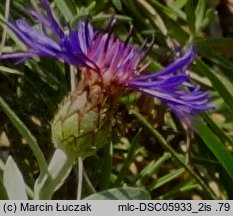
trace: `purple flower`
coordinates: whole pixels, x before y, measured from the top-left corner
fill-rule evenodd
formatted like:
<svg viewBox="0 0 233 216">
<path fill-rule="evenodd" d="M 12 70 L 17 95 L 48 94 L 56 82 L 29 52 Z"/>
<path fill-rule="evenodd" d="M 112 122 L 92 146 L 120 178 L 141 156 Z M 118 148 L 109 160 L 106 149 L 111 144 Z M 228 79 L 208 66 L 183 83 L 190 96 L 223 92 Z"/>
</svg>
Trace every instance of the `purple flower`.
<svg viewBox="0 0 233 216">
<path fill-rule="evenodd" d="M 184 53 L 172 63 L 159 72 L 146 73 L 146 66 L 142 64 L 142 60 L 145 56 L 145 45 L 140 49 L 136 48 L 128 43 L 128 38 L 124 43 L 113 35 L 114 19 L 111 23 L 107 31 L 101 32 L 94 29 L 88 21 L 80 21 L 75 30 L 70 29 L 64 31 L 55 19 L 53 15 L 47 0 L 39 0 L 45 11 L 44 15 L 33 9 L 29 9 L 28 12 L 39 21 L 42 27 L 40 31 L 33 28 L 24 20 L 17 20 L 15 24 L 8 22 L 6 24 L 28 48 L 28 51 L 24 52 L 6 53 L 2 54 L 1 59 L 16 58 L 28 58 L 36 56 L 58 58 L 81 69 L 85 74 L 87 82 L 91 82 L 92 79 L 97 80 L 101 83 L 103 90 L 107 92 L 114 86 L 130 88 L 160 99 L 165 104 L 179 117 L 189 125 L 191 117 L 203 111 L 209 110 L 214 107 L 208 103 L 209 94 L 200 90 L 200 87 L 191 83 L 190 77 L 186 72 L 187 67 L 192 63 L 195 57 L 195 50 L 191 46 L 188 51 Z M 47 34 L 49 29 L 52 35 Z M 145 72 L 141 75 L 141 71 Z"/>
</svg>

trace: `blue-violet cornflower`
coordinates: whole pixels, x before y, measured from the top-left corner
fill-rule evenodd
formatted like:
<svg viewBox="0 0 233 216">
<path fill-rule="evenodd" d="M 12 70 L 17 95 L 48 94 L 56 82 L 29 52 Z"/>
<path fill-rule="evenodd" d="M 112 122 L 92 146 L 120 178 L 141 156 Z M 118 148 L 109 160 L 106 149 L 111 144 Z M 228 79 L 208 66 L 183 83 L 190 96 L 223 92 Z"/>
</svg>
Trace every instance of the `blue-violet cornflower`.
<svg viewBox="0 0 233 216">
<path fill-rule="evenodd" d="M 5 22 L 6 24 L 29 49 L 25 52 L 3 53 L 0 59 L 17 58 L 21 58 L 25 59 L 36 56 L 56 58 L 80 68 L 86 75 L 88 81 L 88 76 L 99 80 L 104 90 L 106 91 L 113 86 L 126 87 L 146 94 L 159 99 L 165 104 L 179 117 L 186 123 L 190 123 L 190 117 L 200 112 L 211 109 L 212 105 L 208 102 L 209 94 L 200 90 L 200 87 L 191 83 L 189 74 L 186 71 L 187 67 L 194 61 L 195 55 L 195 51 L 192 46 L 172 63 L 159 72 L 154 72 L 146 73 L 146 67 L 141 64 L 144 57 L 144 49 L 139 49 L 129 44 L 127 39 L 124 43 L 117 38 L 112 34 L 112 26 L 109 27 L 107 32 L 101 32 L 93 28 L 88 21 L 79 21 L 75 30 L 70 29 L 65 32 L 60 26 L 53 15 L 48 0 L 40 0 L 44 13 L 39 12 L 33 9 L 28 9 L 28 12 L 39 21 L 42 26 L 40 31 L 33 28 L 23 19 L 17 20 L 15 24 L 9 22 Z M 46 30 L 50 30 L 53 34 L 51 37 Z"/>
</svg>

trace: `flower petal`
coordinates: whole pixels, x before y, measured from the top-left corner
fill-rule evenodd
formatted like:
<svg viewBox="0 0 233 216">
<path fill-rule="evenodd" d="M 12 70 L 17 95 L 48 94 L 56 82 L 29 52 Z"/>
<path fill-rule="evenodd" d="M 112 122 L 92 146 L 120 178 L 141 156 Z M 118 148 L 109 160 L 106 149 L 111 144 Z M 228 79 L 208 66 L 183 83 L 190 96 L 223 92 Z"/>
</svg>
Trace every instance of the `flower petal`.
<svg viewBox="0 0 233 216">
<path fill-rule="evenodd" d="M 65 37 L 64 36 L 64 33 L 62 29 L 55 19 L 52 13 L 48 0 L 40 0 L 42 7 L 46 10 L 47 16 L 47 18 L 53 31 L 61 38 Z"/>
<path fill-rule="evenodd" d="M 171 73 L 173 73 L 181 70 L 185 70 L 189 64 L 191 64 L 194 59 L 196 54 L 195 49 L 194 47 L 191 47 L 184 55 L 180 57 L 171 64 L 164 68 L 162 71 L 146 75 L 142 75 L 134 78 L 135 81 L 152 79 L 156 79 L 156 78 L 165 76 Z"/>
<path fill-rule="evenodd" d="M 8 22 L 3 21 L 16 35 L 28 48 L 28 51 L 23 52 L 18 52 L 10 54 L 5 52 L 0 58 L 4 59 L 9 58 L 19 58 L 26 59 L 30 57 L 36 56 L 45 57 L 50 57 L 59 59 L 63 60 L 69 64 L 72 64 L 76 66 L 91 65 L 95 65 L 89 61 L 83 52 L 81 45 L 82 41 L 80 39 L 79 35 L 85 30 L 84 34 L 85 38 L 87 35 L 85 50 L 91 42 L 93 36 L 93 32 L 92 27 L 88 24 L 84 25 L 84 30 L 81 28 L 74 31 L 70 29 L 67 34 L 64 33 L 59 25 L 56 21 L 53 15 L 47 0 L 40 0 L 41 4 L 46 11 L 46 15 L 42 14 L 37 11 L 33 9 L 28 9 L 29 13 L 35 17 L 41 23 L 43 28 L 50 28 L 55 35 L 48 36 L 45 31 L 37 30 L 31 26 L 23 19 L 17 20 L 15 24 Z"/>
<path fill-rule="evenodd" d="M 195 55 L 194 48 L 190 48 L 189 51 L 175 61 L 170 65 L 160 72 L 152 74 L 140 76 L 131 79 L 126 82 L 126 85 L 133 89 L 136 89 L 148 95 L 159 99 L 165 104 L 180 118 L 187 123 L 190 121 L 190 117 L 199 113 L 200 112 L 208 110 L 213 109 L 213 105 L 209 103 L 209 93 L 201 91 L 199 86 L 196 86 L 190 82 L 190 76 L 184 71 L 193 60 Z"/>
</svg>

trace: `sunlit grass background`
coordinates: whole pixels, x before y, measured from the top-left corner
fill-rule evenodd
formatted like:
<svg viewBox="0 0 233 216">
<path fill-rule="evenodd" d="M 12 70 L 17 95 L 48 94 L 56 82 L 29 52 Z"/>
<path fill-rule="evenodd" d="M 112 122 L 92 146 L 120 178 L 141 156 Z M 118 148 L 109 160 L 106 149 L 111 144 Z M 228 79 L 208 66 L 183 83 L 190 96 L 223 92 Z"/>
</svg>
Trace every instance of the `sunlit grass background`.
<svg viewBox="0 0 233 216">
<path fill-rule="evenodd" d="M 130 42 L 139 47 L 147 37 L 155 36 L 155 43 L 148 56 L 150 63 L 150 69 L 156 71 L 171 62 L 174 56 L 173 45 L 179 43 L 182 47 L 192 42 L 197 49 L 198 55 L 195 62 L 189 69 L 190 74 L 194 82 L 199 84 L 203 89 L 210 91 L 215 110 L 200 116 L 195 120 L 191 131 L 184 125 L 158 101 L 130 92 L 123 96 L 116 115 L 113 121 L 113 129 L 109 143 L 105 148 L 99 150 L 97 154 L 84 159 L 84 174 L 82 186 L 82 198 L 95 194 L 94 199 L 102 198 L 97 192 L 108 190 L 117 198 L 154 199 L 233 199 L 233 140 L 233 61 L 233 2 L 229 0 L 222 1 L 208 0 L 166 0 L 162 1 L 150 0 L 100 0 L 96 1 L 88 0 L 52 0 L 50 5 L 63 26 L 75 26 L 77 21 L 91 14 L 93 25 L 104 30 L 110 18 L 114 15 L 118 21 L 114 33 L 124 41 L 132 23 L 134 27 L 133 35 Z M 26 193 L 30 199 L 34 199 L 37 192 L 34 188 L 35 183 L 41 173 L 46 173 L 47 166 L 55 151 L 51 138 L 50 124 L 57 110 L 58 105 L 70 90 L 70 66 L 56 60 L 35 58 L 18 64 L 10 60 L 0 60 L 0 199 L 25 198 L 24 190 L 15 197 L 13 184 L 26 185 Z M 52 192 L 52 199 L 76 199 L 78 176 L 78 165 L 75 165 L 71 172 L 59 179 Z M 38 7 L 38 1 L 13 0 L 2 1 L 0 3 L 0 17 L 11 20 L 15 20 L 22 17 L 30 21 L 31 17 L 25 12 L 25 8 L 33 6 Z M 16 37 L 4 24 L 0 23 L 1 47 L 1 52 L 21 50 L 26 48 Z M 127 196 L 118 195 L 125 188 Z M 42 190 L 49 190 L 47 185 Z M 57 165 L 63 162 L 56 160 Z"/>
</svg>

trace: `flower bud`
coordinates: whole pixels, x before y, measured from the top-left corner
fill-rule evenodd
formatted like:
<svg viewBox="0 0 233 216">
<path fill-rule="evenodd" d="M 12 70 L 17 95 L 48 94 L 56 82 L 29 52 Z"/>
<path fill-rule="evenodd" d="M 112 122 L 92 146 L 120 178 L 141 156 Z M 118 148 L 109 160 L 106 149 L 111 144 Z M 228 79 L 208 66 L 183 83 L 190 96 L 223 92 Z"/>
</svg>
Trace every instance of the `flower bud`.
<svg viewBox="0 0 233 216">
<path fill-rule="evenodd" d="M 71 157 L 75 159 L 79 157 L 86 157 L 91 155 L 95 153 L 97 149 L 103 146 L 107 142 L 111 127 L 110 121 L 109 110 L 106 103 L 107 98 L 102 91 L 100 85 L 92 84 L 94 85 L 87 85 L 72 92 L 69 95 L 63 102 L 60 107 L 52 122 L 52 139 L 54 143 L 55 147 L 59 148 L 63 150 Z"/>
</svg>

